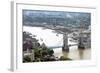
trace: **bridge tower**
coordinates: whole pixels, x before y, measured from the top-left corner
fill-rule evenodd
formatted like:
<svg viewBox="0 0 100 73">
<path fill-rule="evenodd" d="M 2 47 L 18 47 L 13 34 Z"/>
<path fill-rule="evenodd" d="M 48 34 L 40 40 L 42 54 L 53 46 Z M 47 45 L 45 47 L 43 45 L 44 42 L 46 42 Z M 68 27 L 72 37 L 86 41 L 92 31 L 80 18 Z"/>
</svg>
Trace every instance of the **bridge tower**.
<svg viewBox="0 0 100 73">
<path fill-rule="evenodd" d="M 68 33 L 64 33 L 63 36 L 63 46 L 62 50 L 68 52 L 69 52 L 68 41 Z"/>
</svg>

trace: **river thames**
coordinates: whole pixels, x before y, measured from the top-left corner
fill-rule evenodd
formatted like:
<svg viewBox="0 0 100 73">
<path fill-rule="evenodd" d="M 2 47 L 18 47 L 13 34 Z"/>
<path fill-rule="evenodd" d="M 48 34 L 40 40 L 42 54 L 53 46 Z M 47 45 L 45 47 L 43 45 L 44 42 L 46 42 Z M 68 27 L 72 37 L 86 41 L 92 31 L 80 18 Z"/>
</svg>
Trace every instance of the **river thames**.
<svg viewBox="0 0 100 73">
<path fill-rule="evenodd" d="M 45 43 L 46 46 L 48 47 L 59 46 L 63 46 L 63 35 L 62 34 L 58 34 L 51 31 L 53 30 L 49 29 L 44 29 L 41 27 L 35 27 L 23 26 L 23 31 L 25 31 L 31 33 L 31 34 L 36 36 L 36 40 L 37 38 L 40 44 Z M 67 52 L 63 52 L 61 47 L 56 48 L 52 48 L 54 51 L 54 55 L 59 58 L 61 57 L 59 56 L 65 56 L 72 59 L 73 60 L 82 60 L 91 59 L 91 49 L 89 48 L 83 50 L 79 50 L 77 45 L 74 46 L 69 47 L 69 49 L 70 49 L 68 53 Z M 68 44 L 78 44 L 69 40 L 72 38 L 68 38 Z M 42 38 L 42 42 L 41 40 Z"/>
</svg>

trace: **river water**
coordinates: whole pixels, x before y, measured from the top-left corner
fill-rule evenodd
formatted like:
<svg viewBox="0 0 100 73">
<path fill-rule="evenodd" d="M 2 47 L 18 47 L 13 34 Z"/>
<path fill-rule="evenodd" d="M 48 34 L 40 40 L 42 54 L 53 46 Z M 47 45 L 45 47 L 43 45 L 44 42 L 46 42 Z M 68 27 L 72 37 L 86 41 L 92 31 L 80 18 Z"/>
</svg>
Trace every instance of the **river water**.
<svg viewBox="0 0 100 73">
<path fill-rule="evenodd" d="M 60 58 L 60 56 L 65 56 L 74 60 L 82 60 L 91 59 L 91 49 L 80 50 L 76 49 L 72 48 L 74 49 L 70 49 L 69 53 L 65 52 L 64 51 L 63 53 L 61 48 L 58 48 L 54 49 L 55 54 L 54 52 L 54 54 L 55 56 Z"/>
</svg>

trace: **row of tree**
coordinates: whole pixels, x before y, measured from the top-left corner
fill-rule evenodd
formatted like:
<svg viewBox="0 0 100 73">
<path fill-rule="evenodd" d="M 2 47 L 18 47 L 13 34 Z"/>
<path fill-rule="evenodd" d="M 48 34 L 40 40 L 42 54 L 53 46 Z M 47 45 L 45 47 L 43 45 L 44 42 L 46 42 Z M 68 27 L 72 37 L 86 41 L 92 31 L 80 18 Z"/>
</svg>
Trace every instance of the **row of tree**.
<svg viewBox="0 0 100 73">
<path fill-rule="evenodd" d="M 49 61 L 53 61 L 66 60 L 72 60 L 66 57 L 62 56 L 59 58 L 54 56 L 54 52 L 52 48 L 48 48 L 45 44 L 46 43 L 40 44 L 36 38 L 35 37 L 37 36 L 30 34 L 32 33 L 27 32 L 23 32 L 23 53 L 28 50 L 29 50 L 29 53 L 33 51 L 31 50 L 34 50 L 34 60 L 31 60 L 31 56 L 29 55 L 24 56 L 23 54 L 23 62 L 40 62 Z"/>
</svg>

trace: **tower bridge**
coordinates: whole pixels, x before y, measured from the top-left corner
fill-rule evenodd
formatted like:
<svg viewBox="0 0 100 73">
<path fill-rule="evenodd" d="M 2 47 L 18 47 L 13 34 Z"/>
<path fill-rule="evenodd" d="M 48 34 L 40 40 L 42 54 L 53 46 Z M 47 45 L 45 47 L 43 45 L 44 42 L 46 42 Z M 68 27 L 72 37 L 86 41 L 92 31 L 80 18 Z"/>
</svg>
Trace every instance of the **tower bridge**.
<svg viewBox="0 0 100 73">
<path fill-rule="evenodd" d="M 80 26 L 80 27 L 74 28 L 74 27 L 66 27 L 66 26 L 61 26 L 61 25 L 53 25 L 53 24 L 52 25 L 46 24 L 44 26 L 43 24 L 40 24 L 38 23 L 38 24 L 36 24 L 34 23 L 34 24 L 25 24 L 26 26 L 31 26 L 31 27 L 41 27 L 45 29 L 50 29 L 53 30 L 55 33 L 57 33 L 57 34 L 63 34 L 63 46 L 61 46 L 62 47 L 62 50 L 66 51 L 66 52 L 69 52 L 69 47 L 77 45 L 81 48 L 81 46 L 84 47 L 83 43 L 82 38 L 83 37 L 81 33 L 83 33 L 84 30 L 86 30 L 85 28 Z M 75 32 L 75 31 L 79 33 L 79 36 L 78 37 L 79 37 L 79 41 L 78 41 L 79 43 L 78 44 L 70 44 L 70 45 L 68 45 L 68 36 L 71 33 Z M 54 47 L 52 47 L 55 48 L 56 47 L 57 48 L 57 46 Z M 58 46 L 59 47 L 59 46 Z"/>
</svg>

